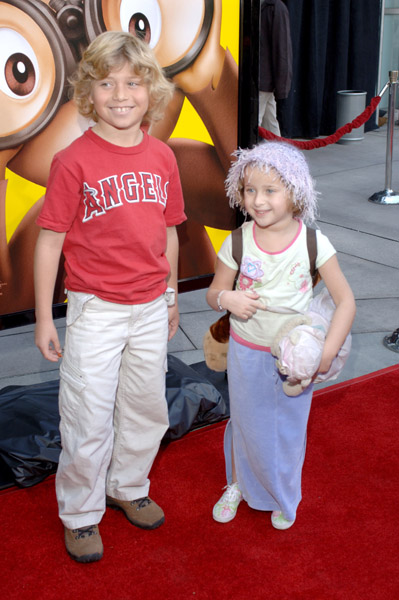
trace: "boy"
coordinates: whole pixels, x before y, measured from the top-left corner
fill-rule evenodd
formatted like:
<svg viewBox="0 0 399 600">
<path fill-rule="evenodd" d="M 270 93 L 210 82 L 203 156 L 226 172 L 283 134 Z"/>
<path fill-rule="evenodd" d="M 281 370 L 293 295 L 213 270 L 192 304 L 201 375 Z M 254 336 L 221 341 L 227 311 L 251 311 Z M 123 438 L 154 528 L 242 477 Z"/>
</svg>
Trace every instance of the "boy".
<svg viewBox="0 0 399 600">
<path fill-rule="evenodd" d="M 179 320 L 176 294 L 178 245 L 176 226 L 185 220 L 180 180 L 174 155 L 166 145 L 148 135 L 141 125 L 159 119 L 173 92 L 148 46 L 128 33 L 107 31 L 94 40 L 84 53 L 73 83 L 75 101 L 81 114 L 95 121 L 95 125 L 53 158 L 45 202 L 37 223 L 42 227 L 35 252 L 36 344 L 46 359 L 56 362 L 61 355 L 61 348 L 52 318 L 52 298 L 61 250 L 65 255 L 66 285 L 68 292 L 67 327 L 64 355 L 60 370 L 60 427 L 62 447 L 56 479 L 56 490 L 60 517 L 64 525 L 66 550 L 78 562 L 92 562 L 102 558 L 103 548 L 98 526 L 107 504 L 123 511 L 130 522 L 142 528 L 153 529 L 164 522 L 163 510 L 148 497 L 149 485 L 148 474 L 168 424 L 165 384 L 167 342 L 176 332 Z"/>
</svg>

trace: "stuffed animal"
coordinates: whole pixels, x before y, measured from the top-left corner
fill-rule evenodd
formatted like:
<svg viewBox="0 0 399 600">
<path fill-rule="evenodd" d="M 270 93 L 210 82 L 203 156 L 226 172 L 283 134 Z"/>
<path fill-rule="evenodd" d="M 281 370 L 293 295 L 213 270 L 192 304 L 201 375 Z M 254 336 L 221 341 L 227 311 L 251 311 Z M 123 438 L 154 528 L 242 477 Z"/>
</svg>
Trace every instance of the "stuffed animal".
<svg viewBox="0 0 399 600">
<path fill-rule="evenodd" d="M 285 323 L 277 333 L 271 347 L 271 352 L 277 359 L 277 366 L 281 374 L 286 376 L 283 386 L 284 392 L 289 396 L 297 396 L 311 383 L 321 359 L 325 338 L 327 334 L 335 308 L 333 299 L 325 287 L 318 295 L 313 298 L 306 313 L 296 315 Z M 349 334 L 337 355 L 334 359 L 328 372 L 318 374 L 314 380 L 314 383 L 335 379 L 343 368 L 349 354 L 351 346 L 351 334 Z"/>
<path fill-rule="evenodd" d="M 203 340 L 203 348 L 205 361 L 208 368 L 221 373 L 227 369 L 227 358 L 229 334 L 229 320 L 230 314 L 228 311 L 214 323 L 211 326 L 206 333 Z"/>
</svg>

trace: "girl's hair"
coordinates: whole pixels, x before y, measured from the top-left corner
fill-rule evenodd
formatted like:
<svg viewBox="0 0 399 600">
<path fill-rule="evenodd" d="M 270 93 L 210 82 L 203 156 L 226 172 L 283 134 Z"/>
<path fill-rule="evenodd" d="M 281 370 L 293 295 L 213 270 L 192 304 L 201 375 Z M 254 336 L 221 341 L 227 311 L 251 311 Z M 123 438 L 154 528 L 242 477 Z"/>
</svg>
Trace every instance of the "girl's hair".
<svg viewBox="0 0 399 600">
<path fill-rule="evenodd" d="M 161 119 L 167 105 L 173 96 L 174 86 L 165 76 L 152 51 L 146 43 L 129 33 L 116 31 L 107 31 L 95 38 L 84 52 L 75 74 L 70 80 L 73 90 L 73 97 L 80 114 L 97 122 L 97 117 L 90 96 L 92 83 L 106 78 L 111 70 L 121 68 L 127 62 L 148 88 L 149 96 L 149 108 L 143 120 L 150 123 Z"/>
<path fill-rule="evenodd" d="M 263 142 L 250 149 L 239 149 L 234 154 L 237 158 L 231 165 L 225 184 L 231 207 L 238 207 L 245 213 L 243 198 L 243 183 L 246 167 L 256 168 L 266 173 L 273 169 L 280 178 L 290 194 L 293 207 L 293 214 L 300 217 L 306 222 L 310 223 L 315 220 L 317 209 L 317 193 L 314 187 L 314 182 L 310 174 L 304 154 L 291 144 L 279 142 Z"/>
</svg>

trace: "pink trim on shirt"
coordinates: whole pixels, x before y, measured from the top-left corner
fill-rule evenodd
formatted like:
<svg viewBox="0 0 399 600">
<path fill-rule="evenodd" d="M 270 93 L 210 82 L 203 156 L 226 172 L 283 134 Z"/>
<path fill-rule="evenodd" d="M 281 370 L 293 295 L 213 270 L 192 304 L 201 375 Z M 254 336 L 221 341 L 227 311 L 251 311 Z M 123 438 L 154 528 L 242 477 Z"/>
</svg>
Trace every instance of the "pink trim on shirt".
<svg viewBox="0 0 399 600">
<path fill-rule="evenodd" d="M 252 343 L 246 340 L 245 340 L 235 333 L 231 327 L 230 330 L 230 334 L 233 339 L 238 343 L 245 346 L 255 350 L 258 350 L 267 352 L 271 353 L 271 349 L 272 348 Z"/>
<path fill-rule="evenodd" d="M 253 227 L 253 238 L 256 245 L 259 249 L 260 251 L 265 253 L 269 255 L 276 255 L 284 252 L 293 245 L 299 236 L 301 232 L 302 228 L 302 221 L 298 219 L 294 219 L 297 220 L 299 224 L 298 230 L 293 240 L 289 243 L 287 247 L 286 247 L 280 251 L 276 252 L 269 252 L 261 248 L 256 240 L 255 229 L 256 222 L 254 220 Z"/>
</svg>

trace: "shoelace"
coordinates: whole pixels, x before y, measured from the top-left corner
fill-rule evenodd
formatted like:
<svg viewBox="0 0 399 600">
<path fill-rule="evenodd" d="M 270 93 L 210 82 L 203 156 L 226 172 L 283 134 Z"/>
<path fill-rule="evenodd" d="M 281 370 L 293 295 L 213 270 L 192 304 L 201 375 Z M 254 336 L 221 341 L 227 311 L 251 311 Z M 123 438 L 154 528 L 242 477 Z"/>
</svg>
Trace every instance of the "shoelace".
<svg viewBox="0 0 399 600">
<path fill-rule="evenodd" d="M 240 498 L 241 492 L 238 487 L 234 486 L 225 486 L 226 491 L 224 495 L 224 500 L 229 502 L 232 501 L 238 500 Z"/>
<path fill-rule="evenodd" d="M 145 507 L 149 505 L 151 502 L 150 498 L 146 497 L 142 497 L 144 498 L 137 499 L 131 502 L 131 504 L 132 506 L 137 505 L 137 506 L 136 510 L 140 510 L 140 509 Z"/>
<path fill-rule="evenodd" d="M 77 533 L 76 539 L 84 538 L 86 536 L 84 535 L 92 536 L 90 535 L 95 535 L 95 525 L 91 525 L 93 526 L 89 526 L 82 528 L 75 529 L 74 528 L 73 533 Z"/>
</svg>

